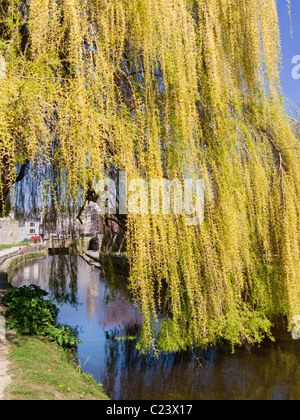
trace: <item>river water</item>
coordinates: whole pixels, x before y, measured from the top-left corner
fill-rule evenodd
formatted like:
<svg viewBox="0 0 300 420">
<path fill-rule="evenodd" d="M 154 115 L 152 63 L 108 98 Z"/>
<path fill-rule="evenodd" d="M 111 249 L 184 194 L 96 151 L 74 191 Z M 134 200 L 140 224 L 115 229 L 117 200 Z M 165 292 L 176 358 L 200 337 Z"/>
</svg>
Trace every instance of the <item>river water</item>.
<svg viewBox="0 0 300 420">
<path fill-rule="evenodd" d="M 91 267 L 80 258 L 74 257 L 70 264 L 67 257 L 53 257 L 24 266 L 15 273 L 13 280 L 14 286 L 36 284 L 48 291 L 60 308 L 59 322 L 75 327 L 83 344 L 78 345 L 78 357 L 84 371 L 92 374 L 97 381 L 103 384 L 103 389 L 110 398 L 117 400 L 230 400 L 238 399 L 265 400 L 300 400 L 300 341 L 293 341 L 289 333 L 285 332 L 283 321 L 278 321 L 274 333 L 276 340 L 275 344 L 268 340 L 259 347 L 248 349 L 238 349 L 233 355 L 228 347 L 213 347 L 208 350 L 197 350 L 175 354 L 163 355 L 157 360 L 150 356 L 141 356 L 135 348 L 135 342 L 119 339 L 125 336 L 134 335 L 142 321 L 141 315 L 127 299 L 126 289 L 113 281 L 103 277 L 98 269 Z"/>
</svg>

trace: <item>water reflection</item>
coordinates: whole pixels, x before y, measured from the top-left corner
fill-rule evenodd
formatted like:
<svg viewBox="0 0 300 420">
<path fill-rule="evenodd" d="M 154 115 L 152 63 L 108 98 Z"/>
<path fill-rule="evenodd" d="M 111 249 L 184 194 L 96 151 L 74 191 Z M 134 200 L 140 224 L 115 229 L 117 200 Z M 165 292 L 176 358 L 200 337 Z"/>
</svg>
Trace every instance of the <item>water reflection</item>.
<svg viewBox="0 0 300 420">
<path fill-rule="evenodd" d="M 81 364 L 88 373 L 92 373 L 95 378 L 104 385 L 105 392 L 114 399 L 194 400 L 221 399 L 260 399 L 291 400 L 300 398 L 300 341 L 292 341 L 289 334 L 284 331 L 283 325 L 277 325 L 276 334 L 277 343 L 267 341 L 259 348 L 253 348 L 250 353 L 244 349 L 240 349 L 232 356 L 230 347 L 214 348 L 161 356 L 158 360 L 151 357 L 139 355 L 132 341 L 117 340 L 116 337 L 135 336 L 142 321 L 141 315 L 127 299 L 123 288 L 118 287 L 101 276 L 99 270 L 89 267 L 82 259 L 74 259 L 72 263 L 75 267 L 71 273 L 70 260 L 66 263 L 67 269 L 63 272 L 63 263 L 57 257 L 31 264 L 15 275 L 13 284 L 18 285 L 34 283 L 49 291 L 51 296 L 56 298 L 62 303 L 59 321 L 78 328 L 79 337 L 84 344 L 78 346 L 78 354 Z M 54 277 L 56 269 L 65 276 Z"/>
<path fill-rule="evenodd" d="M 246 399 L 253 400 L 266 399 L 287 400 L 300 399 L 300 372 L 299 368 L 300 348 L 299 343 L 291 342 L 289 334 L 280 333 L 277 344 L 267 342 L 262 347 L 253 349 L 250 353 L 243 349 L 238 350 L 233 356 L 230 348 L 212 348 L 207 351 L 185 352 L 169 355 L 162 355 L 159 360 L 148 357 L 141 357 L 130 343 L 125 342 L 118 346 L 112 336 L 108 338 L 105 349 L 107 362 L 106 368 L 105 389 L 122 389 L 118 397 L 124 399 L 143 398 L 147 399 L 204 400 L 225 400 Z M 200 358 L 202 367 L 198 364 Z"/>
<path fill-rule="evenodd" d="M 75 306 L 78 304 L 78 260 L 77 255 L 72 252 L 69 254 L 61 254 L 54 258 L 50 259 L 50 263 L 47 267 L 50 265 L 50 272 L 48 276 L 49 282 L 48 288 L 51 293 L 53 297 L 57 302 L 64 303 L 69 303 Z"/>
<path fill-rule="evenodd" d="M 26 265 L 22 270 L 14 275 L 13 284 L 20 287 L 23 285 L 32 283 L 37 284 L 42 288 L 50 293 L 51 297 L 61 304 L 68 303 L 74 306 L 78 305 L 78 257 L 72 254 L 68 255 L 62 254 L 58 256 L 44 260 L 40 264 L 35 263 Z"/>
</svg>

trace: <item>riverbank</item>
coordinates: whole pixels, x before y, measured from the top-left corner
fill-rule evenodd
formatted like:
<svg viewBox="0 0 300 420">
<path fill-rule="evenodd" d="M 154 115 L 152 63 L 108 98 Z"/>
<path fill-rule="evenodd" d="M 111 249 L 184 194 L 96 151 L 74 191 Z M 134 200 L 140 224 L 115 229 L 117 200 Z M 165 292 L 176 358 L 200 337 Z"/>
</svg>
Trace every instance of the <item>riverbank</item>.
<svg viewBox="0 0 300 420">
<path fill-rule="evenodd" d="M 44 338 L 36 337 L 28 337 L 16 334 L 12 331 L 6 331 L 6 340 L 0 340 L 0 400 L 108 400 L 108 397 L 104 394 L 100 385 L 95 381 L 91 375 L 85 374 L 77 364 L 72 359 L 69 354 Z M 1 303 L 2 297 L 11 289 L 10 285 L 1 283 L 0 286 L 0 315 L 6 309 Z"/>
<path fill-rule="evenodd" d="M 20 244 L 16 246 L 10 245 L 12 246 L 1 247 L 0 254 L 0 315 L 6 310 L 1 303 L 3 297 L 11 288 L 9 281 L 15 269 L 26 262 L 45 257 L 43 253 L 29 253 L 20 255 L 20 251 L 16 248 L 22 249 L 22 253 L 28 249 L 28 245 L 24 246 L 19 246 Z M 9 355 L 11 350 L 11 341 L 15 333 L 6 331 L 6 340 L 0 340 L 0 400 L 5 399 L 5 394 L 7 387 L 11 384 L 12 380 L 9 370 L 11 363 Z"/>
<path fill-rule="evenodd" d="M 43 249 L 39 246 L 28 246 L 24 247 L 20 247 L 20 249 L 16 249 L 15 247 L 11 249 L 7 249 L 0 251 L 0 284 L 5 284 L 9 283 L 14 270 L 23 264 L 27 262 L 36 260 L 41 258 L 45 258 L 45 253 Z"/>
<path fill-rule="evenodd" d="M 32 337 L 18 336 L 12 341 L 9 356 L 10 363 L 9 372 L 12 379 L 11 383 L 6 389 L 4 396 L 5 400 L 109 400 L 102 390 L 102 386 L 95 381 L 92 376 L 84 373 L 79 366 L 76 366 L 68 354 L 54 344 L 43 338 L 37 337 Z"/>
</svg>

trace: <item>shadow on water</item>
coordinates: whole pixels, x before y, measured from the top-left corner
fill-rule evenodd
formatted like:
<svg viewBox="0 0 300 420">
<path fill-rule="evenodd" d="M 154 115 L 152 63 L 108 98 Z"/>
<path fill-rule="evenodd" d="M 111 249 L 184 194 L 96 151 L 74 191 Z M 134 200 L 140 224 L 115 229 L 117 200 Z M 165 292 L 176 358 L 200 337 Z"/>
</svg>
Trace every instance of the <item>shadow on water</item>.
<svg viewBox="0 0 300 420">
<path fill-rule="evenodd" d="M 102 383 L 105 391 L 111 398 L 119 400 L 139 400 L 143 399 L 162 400 L 229 400 L 238 399 L 291 400 L 300 398 L 300 341 L 292 341 L 282 321 L 278 321 L 274 333 L 277 342 L 266 341 L 263 345 L 252 348 L 251 353 L 245 349 L 238 349 L 234 355 L 229 347 L 213 347 L 207 350 L 196 350 L 167 355 L 163 354 L 157 360 L 151 356 L 141 356 L 135 347 L 135 342 L 121 339 L 126 336 L 135 336 L 142 321 L 141 315 L 127 299 L 124 281 L 119 287 L 102 276 L 98 270 L 89 266 L 81 259 L 72 254 L 47 259 L 25 266 L 22 271 L 16 272 L 13 281 L 15 286 L 34 283 L 48 291 L 61 307 L 59 322 L 65 323 L 78 330 L 83 344 L 78 346 L 78 358 L 85 371 L 93 374 L 96 380 Z"/>
</svg>

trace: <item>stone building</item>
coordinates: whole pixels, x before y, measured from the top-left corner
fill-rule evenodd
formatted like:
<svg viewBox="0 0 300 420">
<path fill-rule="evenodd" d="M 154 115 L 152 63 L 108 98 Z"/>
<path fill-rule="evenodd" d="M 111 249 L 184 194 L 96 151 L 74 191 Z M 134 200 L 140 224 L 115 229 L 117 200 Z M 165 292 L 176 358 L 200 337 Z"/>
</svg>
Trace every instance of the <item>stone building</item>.
<svg viewBox="0 0 300 420">
<path fill-rule="evenodd" d="M 10 214 L 9 217 L 4 218 L 0 218 L 0 245 L 15 244 L 28 240 L 35 236 L 40 236 L 41 232 L 42 224 L 42 218 L 37 216 L 27 216 L 24 218 L 18 220 L 14 219 L 13 214 Z"/>
<path fill-rule="evenodd" d="M 99 206 L 93 202 L 89 202 L 80 216 L 80 222 L 77 217 L 78 213 L 77 210 L 58 213 L 55 209 L 31 209 L 27 214 L 20 212 L 16 216 L 11 212 L 8 218 L 0 218 L 0 245 L 11 244 L 16 244 L 32 238 L 32 237 L 39 236 L 41 240 L 56 239 L 66 239 L 72 237 L 76 237 L 97 238 L 97 248 L 103 252 L 108 253 L 117 253 L 126 251 L 126 245 L 125 232 L 116 221 L 112 218 L 104 223 L 103 219 Z"/>
</svg>

